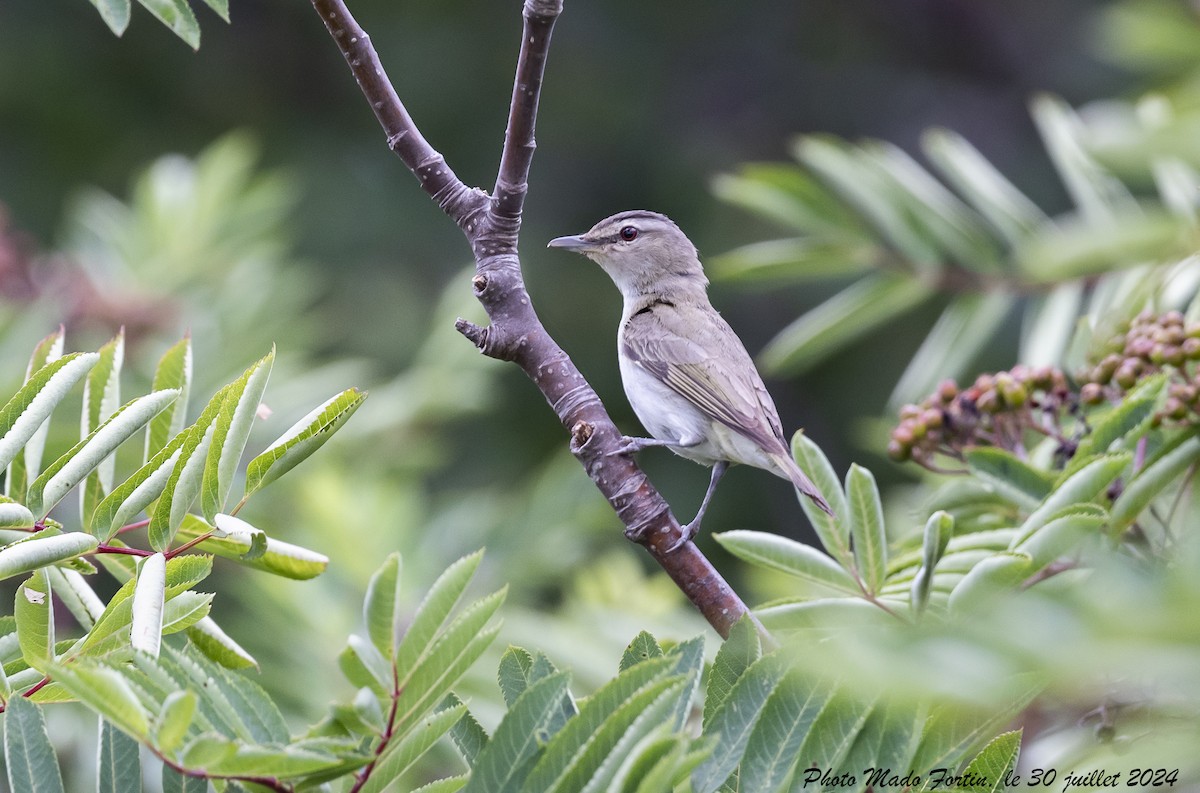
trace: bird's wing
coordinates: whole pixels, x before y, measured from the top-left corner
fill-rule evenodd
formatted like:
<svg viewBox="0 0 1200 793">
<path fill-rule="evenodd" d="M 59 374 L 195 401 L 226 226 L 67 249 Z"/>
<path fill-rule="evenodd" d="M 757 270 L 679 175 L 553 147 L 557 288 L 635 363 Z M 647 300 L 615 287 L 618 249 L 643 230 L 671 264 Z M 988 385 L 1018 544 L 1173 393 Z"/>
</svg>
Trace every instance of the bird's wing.
<svg viewBox="0 0 1200 793">
<path fill-rule="evenodd" d="M 768 449 L 779 446 L 787 448 L 776 409 L 748 353 L 739 339 L 722 317 L 709 306 L 660 306 L 655 305 L 630 317 L 624 328 L 622 344 L 628 358 L 692 403 L 705 414 Z"/>
</svg>

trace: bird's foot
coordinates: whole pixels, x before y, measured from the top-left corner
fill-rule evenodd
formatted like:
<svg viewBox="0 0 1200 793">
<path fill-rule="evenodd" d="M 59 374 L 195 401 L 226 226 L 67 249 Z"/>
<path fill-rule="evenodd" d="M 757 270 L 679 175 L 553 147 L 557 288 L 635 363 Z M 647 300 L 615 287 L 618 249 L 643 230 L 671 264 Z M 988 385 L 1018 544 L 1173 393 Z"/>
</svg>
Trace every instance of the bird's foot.
<svg viewBox="0 0 1200 793">
<path fill-rule="evenodd" d="M 692 523 L 681 526 L 679 537 L 666 549 L 666 553 L 670 554 L 675 552 L 694 539 L 699 534 L 699 521 L 695 520 Z"/>
<path fill-rule="evenodd" d="M 640 438 L 623 435 L 617 442 L 616 448 L 609 452 L 609 456 L 629 456 L 637 453 L 648 447 L 657 446 L 669 445 L 669 443 L 650 438 Z"/>
</svg>

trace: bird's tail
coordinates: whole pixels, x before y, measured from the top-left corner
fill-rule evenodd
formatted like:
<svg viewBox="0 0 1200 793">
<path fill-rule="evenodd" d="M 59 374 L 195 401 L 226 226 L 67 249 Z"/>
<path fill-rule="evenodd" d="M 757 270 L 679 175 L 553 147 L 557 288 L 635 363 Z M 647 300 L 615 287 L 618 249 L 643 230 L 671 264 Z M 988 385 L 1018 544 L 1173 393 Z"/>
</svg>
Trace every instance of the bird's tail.
<svg viewBox="0 0 1200 793">
<path fill-rule="evenodd" d="M 779 453 L 771 456 L 785 476 L 792 481 L 797 491 L 808 497 L 823 511 L 831 516 L 835 516 L 832 509 L 818 488 L 804 473 L 789 454 Z"/>
</svg>

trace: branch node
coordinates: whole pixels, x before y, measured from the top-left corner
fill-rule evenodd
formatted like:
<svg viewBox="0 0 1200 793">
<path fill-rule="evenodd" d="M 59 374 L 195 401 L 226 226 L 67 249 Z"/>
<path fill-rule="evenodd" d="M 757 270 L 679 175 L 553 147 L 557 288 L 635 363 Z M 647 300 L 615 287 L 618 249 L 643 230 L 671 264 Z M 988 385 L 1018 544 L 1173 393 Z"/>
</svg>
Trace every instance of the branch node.
<svg viewBox="0 0 1200 793">
<path fill-rule="evenodd" d="M 489 283 L 487 276 L 482 274 L 478 274 L 472 278 L 472 284 L 474 293 L 477 297 L 482 296 L 488 287 Z"/>
<path fill-rule="evenodd" d="M 575 423 L 571 429 L 571 451 L 576 454 L 586 445 L 593 435 L 596 427 L 591 423 L 581 420 Z"/>
<path fill-rule="evenodd" d="M 456 330 L 468 339 L 480 350 L 484 350 L 488 337 L 488 330 L 460 317 L 456 319 L 455 324 Z"/>
</svg>

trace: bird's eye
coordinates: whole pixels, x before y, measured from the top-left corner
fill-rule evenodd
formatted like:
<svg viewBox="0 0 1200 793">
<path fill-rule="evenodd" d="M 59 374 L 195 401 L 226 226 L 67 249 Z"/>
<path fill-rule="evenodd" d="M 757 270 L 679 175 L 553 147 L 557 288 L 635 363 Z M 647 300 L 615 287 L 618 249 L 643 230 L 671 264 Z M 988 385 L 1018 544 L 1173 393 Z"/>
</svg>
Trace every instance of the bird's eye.
<svg viewBox="0 0 1200 793">
<path fill-rule="evenodd" d="M 633 226 L 626 226 L 621 229 L 619 233 L 622 240 L 627 241 L 627 242 L 632 241 L 637 237 L 639 232 L 637 228 Z"/>
</svg>

